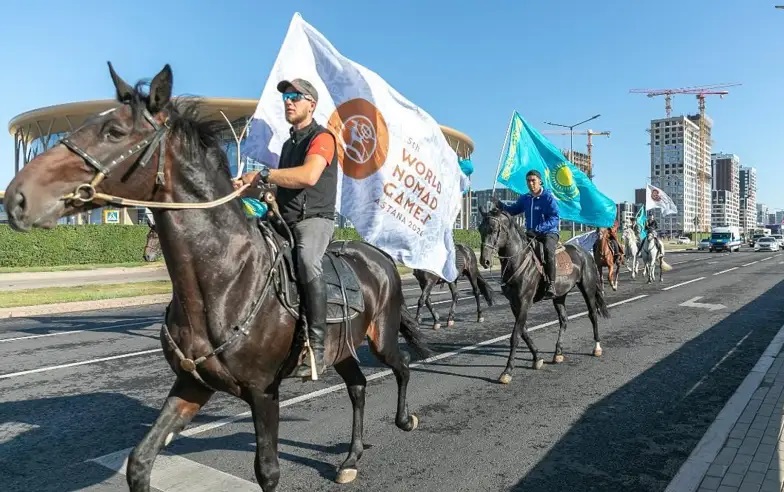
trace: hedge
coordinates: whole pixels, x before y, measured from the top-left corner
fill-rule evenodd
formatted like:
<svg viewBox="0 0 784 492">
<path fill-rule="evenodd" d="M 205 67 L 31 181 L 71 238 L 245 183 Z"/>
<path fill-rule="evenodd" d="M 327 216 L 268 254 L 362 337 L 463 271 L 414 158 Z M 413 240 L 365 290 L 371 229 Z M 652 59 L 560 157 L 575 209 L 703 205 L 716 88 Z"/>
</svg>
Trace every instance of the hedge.
<svg viewBox="0 0 784 492">
<path fill-rule="evenodd" d="M 60 225 L 50 230 L 35 229 L 27 233 L 19 233 L 12 230 L 6 225 L 0 225 L 0 267 L 58 266 L 62 265 L 123 263 L 144 261 L 142 256 L 149 228 L 145 226 L 95 225 L 80 225 L 76 226 Z M 477 230 L 454 230 L 454 237 L 456 242 L 465 244 L 477 250 L 480 246 L 480 236 Z M 353 227 L 335 230 L 335 239 L 360 239 L 359 235 Z"/>
</svg>

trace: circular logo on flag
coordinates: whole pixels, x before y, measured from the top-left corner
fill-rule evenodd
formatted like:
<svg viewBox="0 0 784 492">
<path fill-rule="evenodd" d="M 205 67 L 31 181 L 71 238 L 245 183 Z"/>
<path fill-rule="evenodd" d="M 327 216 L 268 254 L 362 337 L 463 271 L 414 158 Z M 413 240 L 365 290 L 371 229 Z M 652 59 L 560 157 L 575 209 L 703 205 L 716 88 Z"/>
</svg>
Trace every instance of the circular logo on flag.
<svg viewBox="0 0 784 492">
<path fill-rule="evenodd" d="M 576 185 L 571 170 L 566 162 L 561 162 L 552 170 L 545 168 L 546 179 L 550 186 L 552 191 L 556 198 L 562 201 L 567 200 L 571 201 L 579 195 L 579 190 Z"/>
<path fill-rule="evenodd" d="M 658 189 L 652 189 L 651 194 L 652 201 L 659 202 L 661 201 L 661 197 L 660 193 Z"/>
<path fill-rule="evenodd" d="M 329 118 L 327 127 L 335 136 L 338 143 L 337 150 L 339 162 L 343 171 L 346 175 L 359 180 L 369 177 L 381 168 L 386 161 L 389 145 L 389 135 L 387 125 L 380 111 L 370 102 L 361 98 L 354 98 L 339 105 Z"/>
</svg>

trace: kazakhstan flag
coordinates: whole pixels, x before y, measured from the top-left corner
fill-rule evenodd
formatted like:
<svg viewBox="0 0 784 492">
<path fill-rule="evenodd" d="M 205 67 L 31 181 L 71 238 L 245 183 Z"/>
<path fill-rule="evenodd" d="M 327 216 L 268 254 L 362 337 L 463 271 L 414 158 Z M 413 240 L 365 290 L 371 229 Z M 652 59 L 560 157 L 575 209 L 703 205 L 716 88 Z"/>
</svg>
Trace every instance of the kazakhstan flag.
<svg viewBox="0 0 784 492">
<path fill-rule="evenodd" d="M 503 151 L 501 165 L 496 181 L 521 194 L 528 192 L 525 175 L 530 170 L 536 169 L 543 175 L 543 186 L 549 189 L 557 199 L 561 219 L 590 225 L 596 227 L 613 227 L 617 213 L 614 201 L 601 193 L 585 174 L 568 161 L 559 150 L 515 112 L 510 127 L 506 146 Z"/>
</svg>

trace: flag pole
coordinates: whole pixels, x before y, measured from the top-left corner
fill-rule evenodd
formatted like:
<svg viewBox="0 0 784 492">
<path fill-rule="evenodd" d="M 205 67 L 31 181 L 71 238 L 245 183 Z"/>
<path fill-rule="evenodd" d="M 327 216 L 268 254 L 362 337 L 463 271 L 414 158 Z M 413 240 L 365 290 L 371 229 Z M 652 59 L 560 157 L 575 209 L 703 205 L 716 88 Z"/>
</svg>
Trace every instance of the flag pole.
<svg viewBox="0 0 784 492">
<path fill-rule="evenodd" d="M 505 148 L 508 142 L 510 131 L 514 117 L 516 111 L 514 109 L 510 118 L 508 126 L 506 132 L 505 137 L 500 153 L 496 172 L 494 176 L 492 192 L 491 193 L 491 197 L 495 197 L 495 192 L 498 176 L 500 169 Z"/>
</svg>

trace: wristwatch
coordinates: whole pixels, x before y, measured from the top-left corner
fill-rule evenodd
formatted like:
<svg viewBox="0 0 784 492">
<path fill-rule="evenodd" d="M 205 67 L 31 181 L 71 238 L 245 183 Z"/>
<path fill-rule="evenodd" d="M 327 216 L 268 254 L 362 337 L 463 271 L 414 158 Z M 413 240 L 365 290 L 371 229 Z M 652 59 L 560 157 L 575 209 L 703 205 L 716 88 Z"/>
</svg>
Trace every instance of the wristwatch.
<svg viewBox="0 0 784 492">
<path fill-rule="evenodd" d="M 268 184 L 268 181 L 270 172 L 268 167 L 264 166 L 258 171 L 255 179 L 253 185 L 258 187 L 258 182 L 260 181 L 265 184 Z"/>
</svg>

